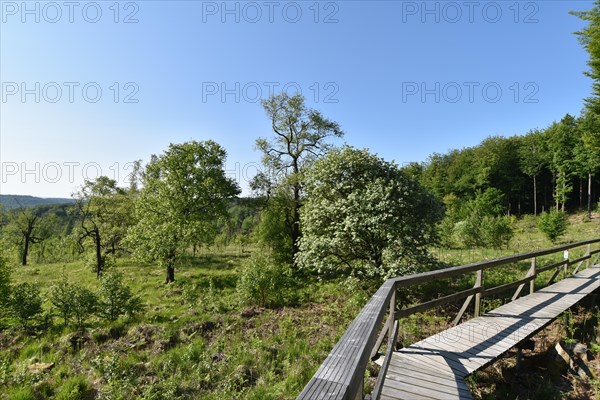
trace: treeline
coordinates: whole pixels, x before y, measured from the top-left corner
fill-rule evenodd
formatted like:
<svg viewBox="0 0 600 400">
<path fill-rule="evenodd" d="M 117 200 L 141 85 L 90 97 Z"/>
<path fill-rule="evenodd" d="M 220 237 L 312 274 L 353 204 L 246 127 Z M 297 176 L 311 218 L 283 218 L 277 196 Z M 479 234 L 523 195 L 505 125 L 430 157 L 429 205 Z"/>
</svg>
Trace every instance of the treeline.
<svg viewBox="0 0 600 400">
<path fill-rule="evenodd" d="M 577 118 L 569 115 L 543 129 L 535 129 L 522 136 L 503 137 L 497 136 L 489 137 L 476 146 L 459 150 L 452 150 L 445 154 L 434 154 L 424 163 L 410 166 L 414 173 L 418 175 L 422 183 L 442 199 L 447 209 L 462 213 L 455 208 L 466 208 L 469 201 L 488 195 L 497 199 L 493 212 L 497 214 L 516 215 L 535 214 L 552 209 L 569 210 L 585 209 L 589 212 L 593 209 L 600 193 L 600 182 L 594 178 L 600 171 L 600 121 L 597 115 L 588 112 Z"/>
<path fill-rule="evenodd" d="M 173 281 L 175 265 L 188 255 L 196 256 L 200 249 L 214 247 L 220 250 L 233 245 L 243 252 L 252 248 L 266 250 L 273 262 L 309 270 L 329 263 L 347 271 L 376 270 L 379 277 L 411 270 L 405 266 L 423 259 L 427 245 L 439 243 L 447 247 L 504 247 L 513 238 L 514 217 L 553 210 L 559 214 L 543 216 L 541 225 L 547 224 L 548 238 L 554 241 L 564 232 L 565 210 L 586 209 L 589 213 L 597 206 L 600 183 L 594 177 L 600 170 L 600 120 L 591 112 L 576 118 L 568 115 L 544 129 L 533 130 L 523 136 L 489 137 L 477 146 L 433 155 L 425 162 L 401 168 L 366 152 L 346 146 L 336 149 L 330 139 L 344 135 L 338 124 L 326 119 L 317 111 L 306 108 L 302 96 L 278 95 L 262 104 L 273 123 L 273 139 L 258 138 L 257 144 L 263 155 L 263 170 L 252 181 L 253 198 L 238 198 L 239 187 L 223 173 L 225 151 L 213 141 L 174 144 L 144 167 L 138 162 L 128 187 L 119 187 L 115 181 L 105 177 L 86 182 L 74 196 L 74 203 L 6 210 L 2 218 L 2 239 L 4 252 L 16 255 L 24 266 L 32 253 L 36 262 L 65 262 L 84 257 L 97 276 L 119 256 L 133 256 L 142 261 L 159 263 L 167 272 L 167 282 Z M 397 227 L 409 220 L 413 228 L 402 230 Z M 411 244 L 403 244 L 400 235 L 411 236 Z M 385 240 L 386 234 L 399 236 L 395 241 Z M 406 194 L 415 190 L 415 199 L 408 200 Z M 357 240 L 359 234 L 369 243 Z"/>
</svg>

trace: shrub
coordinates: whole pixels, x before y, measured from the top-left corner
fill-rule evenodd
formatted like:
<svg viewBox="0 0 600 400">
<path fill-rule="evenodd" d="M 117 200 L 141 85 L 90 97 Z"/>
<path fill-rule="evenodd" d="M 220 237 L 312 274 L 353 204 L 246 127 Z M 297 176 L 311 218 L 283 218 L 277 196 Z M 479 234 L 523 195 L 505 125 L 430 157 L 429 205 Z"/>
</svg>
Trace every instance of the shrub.
<svg viewBox="0 0 600 400">
<path fill-rule="evenodd" d="M 63 319 L 65 325 L 69 325 L 70 319 L 74 317 L 77 328 L 81 328 L 89 317 L 96 311 L 98 300 L 95 294 L 86 288 L 74 285 L 69 282 L 66 276 L 63 276 L 61 282 L 50 289 L 50 301 Z"/>
<path fill-rule="evenodd" d="M 33 388 L 27 387 L 19 387 L 12 390 L 11 391 L 8 398 L 12 400 L 35 400 L 36 398 L 32 389 Z"/>
<path fill-rule="evenodd" d="M 284 264 L 276 262 L 272 257 L 261 252 L 254 253 L 244 264 L 242 272 L 237 285 L 237 291 L 244 303 L 249 304 L 263 306 L 275 306 L 283 303 L 290 285 L 290 269 Z"/>
<path fill-rule="evenodd" d="M 86 377 L 82 376 L 75 376 L 67 379 L 62 385 L 59 389 L 57 394 L 55 398 L 57 400 L 80 400 L 90 398 L 92 398 L 93 390 L 91 386 Z"/>
<path fill-rule="evenodd" d="M 98 307 L 98 297 L 91 291 L 84 287 L 75 287 L 73 295 L 73 305 L 72 310 L 77 328 L 82 328 L 88 318 L 94 314 Z"/>
<path fill-rule="evenodd" d="M 442 221 L 438 226 L 437 230 L 439 235 L 440 240 L 440 244 L 444 247 L 451 248 L 455 247 L 454 232 L 455 222 L 453 222 L 451 218 L 445 217 Z"/>
<path fill-rule="evenodd" d="M 538 222 L 538 227 L 551 242 L 555 243 L 559 237 L 561 237 L 566 232 L 568 224 L 567 217 L 563 211 L 551 210 L 550 212 L 546 212 L 540 215 Z"/>
<path fill-rule="evenodd" d="M 66 275 L 63 275 L 60 283 L 50 287 L 49 298 L 52 304 L 64 321 L 64 325 L 68 325 L 73 313 L 73 308 L 74 288 L 68 281 Z"/>
<path fill-rule="evenodd" d="M 507 246 L 510 241 L 514 236 L 513 222 L 512 218 L 507 216 L 495 217 L 490 217 L 486 216 L 481 221 L 480 229 L 482 241 L 487 247 L 500 248 L 503 246 Z"/>
<path fill-rule="evenodd" d="M 484 245 L 480 229 L 481 225 L 481 217 L 477 214 L 475 215 L 470 215 L 467 219 L 457 222 L 454 227 L 454 233 L 458 239 L 461 244 L 465 247 L 475 247 Z"/>
<path fill-rule="evenodd" d="M 98 308 L 98 314 L 102 317 L 110 321 L 116 321 L 120 315 L 133 315 L 142 310 L 142 304 L 140 299 L 132 294 L 131 290 L 123 281 L 123 276 L 120 272 L 113 270 L 109 270 L 103 274 L 99 291 Z"/>
<path fill-rule="evenodd" d="M 14 316 L 18 318 L 21 324 L 24 328 L 28 328 L 30 321 L 39 315 L 42 311 L 42 300 L 38 285 L 34 283 L 22 283 L 14 287 L 11 297 L 11 310 Z"/>
<path fill-rule="evenodd" d="M 11 289 L 11 269 L 7 262 L 0 256 L 0 319 L 5 315 L 10 307 Z"/>
</svg>

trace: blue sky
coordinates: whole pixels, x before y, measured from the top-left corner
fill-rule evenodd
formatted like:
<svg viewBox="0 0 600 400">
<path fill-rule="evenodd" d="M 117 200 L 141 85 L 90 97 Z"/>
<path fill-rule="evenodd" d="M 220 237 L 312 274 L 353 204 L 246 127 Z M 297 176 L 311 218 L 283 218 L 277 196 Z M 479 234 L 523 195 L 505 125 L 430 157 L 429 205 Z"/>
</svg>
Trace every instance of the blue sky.
<svg viewBox="0 0 600 400">
<path fill-rule="evenodd" d="M 568 113 L 578 114 L 591 88 L 591 80 L 583 75 L 588 57 L 573 34 L 583 24 L 568 11 L 591 9 L 591 1 L 425 1 L 256 1 L 170 1 L 24 2 L 0 1 L 0 80 L 2 84 L 0 108 L 0 193 L 68 197 L 85 179 L 107 174 L 125 184 L 131 160 L 148 160 L 151 154 L 159 154 L 172 142 L 213 139 L 228 150 L 226 170 L 245 189 L 261 158 L 253 148 L 256 137 L 271 135 L 269 123 L 258 100 L 272 92 L 301 90 L 310 105 L 341 124 L 346 134 L 344 142 L 357 147 L 364 147 L 397 164 L 426 160 L 429 154 L 475 145 L 487 136 L 523 134 L 533 128 L 544 127 Z"/>
</svg>

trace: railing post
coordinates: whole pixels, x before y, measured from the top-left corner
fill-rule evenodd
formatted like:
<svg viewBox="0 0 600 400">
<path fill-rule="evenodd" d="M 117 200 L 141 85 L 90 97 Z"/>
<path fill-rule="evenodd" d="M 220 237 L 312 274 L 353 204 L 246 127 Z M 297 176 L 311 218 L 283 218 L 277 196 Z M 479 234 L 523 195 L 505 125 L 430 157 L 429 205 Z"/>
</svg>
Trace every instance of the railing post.
<svg viewBox="0 0 600 400">
<path fill-rule="evenodd" d="M 475 309 L 474 316 L 479 318 L 480 314 L 481 298 L 481 293 L 476 293 L 475 296 Z M 477 271 L 476 283 L 475 286 L 479 288 L 481 288 L 483 283 L 483 270 L 481 269 Z"/>
<path fill-rule="evenodd" d="M 587 249 L 586 256 L 588 257 L 586 261 L 586 268 L 588 268 L 590 267 L 591 257 L 591 244 L 589 244 L 587 245 Z"/>
<path fill-rule="evenodd" d="M 533 257 L 531 261 L 531 265 L 529 275 L 533 277 L 531 281 L 530 282 L 530 294 L 533 294 L 535 290 L 535 279 L 537 274 L 536 269 L 536 257 Z"/>
<path fill-rule="evenodd" d="M 389 320 L 388 335 L 388 339 L 391 338 L 394 332 L 395 313 L 396 303 L 396 285 L 394 284 L 392 295 L 390 300 L 389 311 L 389 315 L 388 322 Z M 391 339 L 394 346 L 395 346 L 396 342 L 396 338 Z"/>
<path fill-rule="evenodd" d="M 565 250 L 563 254 L 563 259 L 564 257 L 565 262 L 563 266 L 563 270 L 564 278 L 566 279 L 567 277 L 569 261 L 569 251 L 567 250 Z"/>
</svg>

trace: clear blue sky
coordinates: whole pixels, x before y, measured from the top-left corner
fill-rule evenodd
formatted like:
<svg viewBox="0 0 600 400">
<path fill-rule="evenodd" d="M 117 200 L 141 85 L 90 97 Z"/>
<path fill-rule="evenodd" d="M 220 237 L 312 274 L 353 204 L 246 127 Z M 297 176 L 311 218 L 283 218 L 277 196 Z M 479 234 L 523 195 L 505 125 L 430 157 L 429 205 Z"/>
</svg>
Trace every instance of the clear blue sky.
<svg viewBox="0 0 600 400">
<path fill-rule="evenodd" d="M 588 57 L 573 34 L 583 24 L 567 11 L 590 9 L 591 1 L 406 2 L 400 1 L 256 1 L 140 1 L 115 3 L 110 1 L 63 3 L 1 1 L 0 78 L 2 82 L 0 128 L 1 193 L 67 197 L 87 178 L 94 178 L 100 173 L 125 181 L 129 162 L 162 152 L 172 142 L 213 139 L 228 150 L 227 171 L 245 187 L 261 157 L 254 149 L 255 138 L 270 135 L 270 127 L 257 98 L 286 87 L 291 92 L 300 87 L 309 104 L 343 126 L 347 144 L 366 148 L 398 164 L 426 160 L 431 153 L 475 145 L 487 136 L 523 134 L 532 128 L 543 127 L 567 113 L 578 114 L 591 88 L 591 80 L 583 75 Z"/>
</svg>

